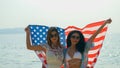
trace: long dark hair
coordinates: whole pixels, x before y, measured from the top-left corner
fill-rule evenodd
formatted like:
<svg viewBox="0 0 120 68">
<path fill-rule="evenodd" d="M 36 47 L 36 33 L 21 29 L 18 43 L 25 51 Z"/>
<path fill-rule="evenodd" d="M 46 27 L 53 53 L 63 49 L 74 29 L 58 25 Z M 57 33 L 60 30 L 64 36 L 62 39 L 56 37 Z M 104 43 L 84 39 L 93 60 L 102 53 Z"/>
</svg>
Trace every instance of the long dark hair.
<svg viewBox="0 0 120 68">
<path fill-rule="evenodd" d="M 53 48 L 52 45 L 51 38 L 50 40 L 51 37 L 50 36 L 53 31 L 55 31 L 57 34 L 58 38 L 57 45 L 61 48 L 62 47 L 60 43 L 60 39 L 58 29 L 57 31 L 56 27 L 50 27 L 47 33 L 47 42 L 50 47 Z"/>
<path fill-rule="evenodd" d="M 75 33 L 79 34 L 80 38 L 79 42 L 76 44 L 76 50 L 80 52 L 82 55 L 85 49 L 85 44 L 86 46 L 85 40 L 83 35 L 80 31 L 74 30 L 70 32 L 67 37 L 67 47 L 69 48 L 71 45 L 71 40 L 70 40 L 72 35 Z"/>
</svg>

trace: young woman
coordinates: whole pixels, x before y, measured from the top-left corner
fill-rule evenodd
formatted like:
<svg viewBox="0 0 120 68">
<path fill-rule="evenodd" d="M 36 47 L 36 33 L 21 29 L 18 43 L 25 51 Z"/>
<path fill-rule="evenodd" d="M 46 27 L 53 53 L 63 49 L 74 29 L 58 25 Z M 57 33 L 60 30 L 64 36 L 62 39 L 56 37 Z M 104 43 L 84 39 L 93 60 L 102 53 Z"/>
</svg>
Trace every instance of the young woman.
<svg viewBox="0 0 120 68">
<path fill-rule="evenodd" d="M 30 32 L 28 26 L 26 29 L 25 27 L 26 35 L 26 40 L 27 48 L 31 50 L 39 51 L 43 51 L 46 55 L 47 63 L 48 66 L 46 67 L 51 68 L 60 68 L 60 66 L 62 62 L 63 57 L 62 52 L 63 54 L 62 50 L 63 52 L 63 47 L 60 43 L 60 39 L 59 34 L 56 28 L 54 27 L 49 28 L 48 32 L 47 33 L 47 43 L 45 44 L 41 44 L 38 46 L 33 46 L 30 41 Z"/>
<path fill-rule="evenodd" d="M 92 37 L 91 36 L 87 42 L 85 42 L 83 34 L 79 31 L 76 30 L 72 31 L 68 34 L 67 41 L 67 47 L 68 47 L 65 55 L 64 56 L 65 68 L 87 68 L 87 62 L 88 62 L 87 58 L 88 60 L 87 56 L 88 52 L 92 46 L 93 45 L 92 42 L 97 35 L 105 25 L 112 22 L 112 20 L 111 19 L 107 19 L 103 25 L 96 31 L 97 32 L 93 34 Z M 84 56 L 84 61 L 81 60 L 83 60 L 82 56 L 83 58 Z"/>
</svg>

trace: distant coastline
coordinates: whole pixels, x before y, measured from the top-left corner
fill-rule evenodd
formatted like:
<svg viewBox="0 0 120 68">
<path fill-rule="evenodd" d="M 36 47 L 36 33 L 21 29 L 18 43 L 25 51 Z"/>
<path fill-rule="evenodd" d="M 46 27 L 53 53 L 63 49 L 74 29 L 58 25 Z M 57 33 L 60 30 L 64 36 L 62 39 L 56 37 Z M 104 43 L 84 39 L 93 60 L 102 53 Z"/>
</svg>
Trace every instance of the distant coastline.
<svg viewBox="0 0 120 68">
<path fill-rule="evenodd" d="M 24 34 L 25 33 L 24 28 L 7 28 L 3 29 L 0 29 L 0 34 Z M 116 35 L 118 35 L 116 36 L 120 35 L 120 33 L 111 33 L 109 34 Z"/>
<path fill-rule="evenodd" d="M 25 33 L 24 28 L 8 28 L 4 29 L 0 29 L 0 34 L 20 34 Z"/>
</svg>

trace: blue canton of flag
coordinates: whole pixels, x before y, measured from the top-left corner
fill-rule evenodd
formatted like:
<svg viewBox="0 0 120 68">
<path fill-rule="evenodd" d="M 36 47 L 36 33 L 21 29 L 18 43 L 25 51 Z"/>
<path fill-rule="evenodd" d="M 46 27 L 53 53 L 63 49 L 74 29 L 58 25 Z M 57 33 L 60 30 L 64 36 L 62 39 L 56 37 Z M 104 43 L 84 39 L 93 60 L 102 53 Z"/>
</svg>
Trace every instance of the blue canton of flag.
<svg viewBox="0 0 120 68">
<path fill-rule="evenodd" d="M 48 26 L 40 25 L 29 25 L 30 32 L 31 36 L 31 41 L 32 45 L 46 44 L 47 42 L 46 38 L 47 36 L 47 32 L 49 28 Z M 65 33 L 64 29 L 60 28 L 61 27 L 56 27 L 59 33 L 60 39 L 61 44 L 65 46 L 66 45 L 65 41 L 66 43 L 65 38 Z"/>
</svg>

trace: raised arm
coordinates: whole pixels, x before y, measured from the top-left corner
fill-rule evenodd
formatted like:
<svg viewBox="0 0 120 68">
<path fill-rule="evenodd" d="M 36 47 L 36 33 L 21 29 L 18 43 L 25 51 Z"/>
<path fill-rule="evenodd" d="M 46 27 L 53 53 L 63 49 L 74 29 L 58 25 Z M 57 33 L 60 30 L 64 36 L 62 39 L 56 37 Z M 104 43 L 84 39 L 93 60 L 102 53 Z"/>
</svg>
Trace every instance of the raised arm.
<svg viewBox="0 0 120 68">
<path fill-rule="evenodd" d="M 113 21 L 111 19 L 107 19 L 103 25 L 90 37 L 89 41 L 92 42 L 98 34 L 98 32 L 99 34 L 102 29 L 106 24 L 109 24 Z"/>
<path fill-rule="evenodd" d="M 46 48 L 42 47 L 41 45 L 37 46 L 35 46 L 31 45 L 30 38 L 30 32 L 28 27 L 25 28 L 26 36 L 26 41 L 27 49 L 34 50 L 41 50 L 45 52 L 46 52 Z"/>
</svg>

